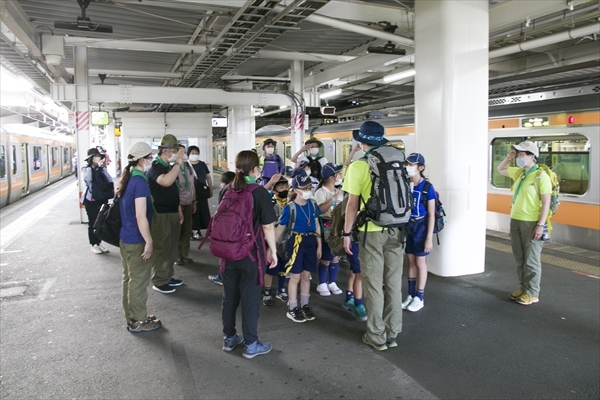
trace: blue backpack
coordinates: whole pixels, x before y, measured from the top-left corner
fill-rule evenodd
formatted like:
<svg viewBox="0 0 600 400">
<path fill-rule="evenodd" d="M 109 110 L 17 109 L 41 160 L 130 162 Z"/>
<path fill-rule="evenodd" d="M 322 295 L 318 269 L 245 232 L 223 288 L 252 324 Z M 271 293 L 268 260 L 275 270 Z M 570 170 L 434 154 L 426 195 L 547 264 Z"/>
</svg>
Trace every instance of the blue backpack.
<svg viewBox="0 0 600 400">
<path fill-rule="evenodd" d="M 436 190 L 435 207 L 435 222 L 433 231 L 436 235 L 438 245 L 440 244 L 439 237 L 438 233 L 444 228 L 446 220 L 446 215 L 444 207 L 439 197 L 439 194 Z M 426 211 L 428 210 L 427 205 L 426 194 L 431 186 L 431 184 L 427 179 L 424 184 L 423 189 L 421 195 L 421 201 L 424 206 Z"/>
</svg>

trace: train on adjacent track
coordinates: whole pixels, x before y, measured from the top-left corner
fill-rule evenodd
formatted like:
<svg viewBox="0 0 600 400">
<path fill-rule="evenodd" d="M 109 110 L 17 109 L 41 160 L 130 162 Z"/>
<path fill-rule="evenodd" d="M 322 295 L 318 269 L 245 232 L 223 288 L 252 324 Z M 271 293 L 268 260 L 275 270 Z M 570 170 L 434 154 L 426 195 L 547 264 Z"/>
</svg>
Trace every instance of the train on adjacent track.
<svg viewBox="0 0 600 400">
<path fill-rule="evenodd" d="M 58 135 L 32 126 L 16 124 L 9 124 L 0 126 L 0 208 L 13 203 L 26 196 L 38 191 L 51 184 L 73 174 L 74 170 L 73 160 L 76 150 L 73 137 L 64 135 Z"/>
<path fill-rule="evenodd" d="M 552 220 L 554 230 L 551 241 L 596 251 L 600 251 L 600 193 L 599 188 L 600 162 L 600 112 L 595 110 L 566 113 L 556 113 L 502 117 L 489 120 L 488 138 L 487 229 L 509 232 L 511 193 L 511 180 L 497 173 L 497 167 L 510 149 L 511 145 L 526 140 L 534 141 L 540 149 L 539 162 L 548 165 L 558 175 L 560 183 L 560 208 Z M 310 136 L 319 139 L 324 145 L 320 154 L 332 162 L 343 163 L 352 148 L 352 129 L 358 129 L 363 121 L 339 124 L 324 125 L 312 130 Z M 408 153 L 415 151 L 415 134 L 414 119 L 410 116 L 377 119 L 386 128 L 386 136 L 392 144 L 403 149 Z M 257 132 L 256 147 L 261 155 L 262 143 L 268 136 L 278 141 L 276 152 L 284 157 L 287 165 L 292 165 L 291 156 L 290 130 L 282 130 L 264 133 Z M 226 142 L 215 140 L 213 144 L 213 168 L 217 171 L 227 169 Z"/>
</svg>

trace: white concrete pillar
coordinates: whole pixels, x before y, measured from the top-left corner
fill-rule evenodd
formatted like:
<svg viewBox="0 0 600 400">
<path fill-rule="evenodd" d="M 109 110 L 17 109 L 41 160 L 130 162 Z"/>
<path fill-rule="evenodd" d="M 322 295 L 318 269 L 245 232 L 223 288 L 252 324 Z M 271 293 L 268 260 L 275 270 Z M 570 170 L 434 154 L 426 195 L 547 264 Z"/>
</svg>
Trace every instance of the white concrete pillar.
<svg viewBox="0 0 600 400">
<path fill-rule="evenodd" d="M 81 172 L 81 167 L 85 165 L 84 159 L 87 157 L 87 151 L 91 146 L 90 114 L 89 110 L 88 93 L 88 72 L 87 51 L 87 47 L 74 47 L 74 63 L 75 67 L 74 80 L 76 87 L 76 138 L 78 158 L 78 167 Z M 81 173 L 79 173 L 79 197 L 87 189 Z M 87 214 L 82 204 L 80 207 L 80 219 L 81 223 L 88 223 Z"/>
<path fill-rule="evenodd" d="M 117 176 L 117 147 L 116 138 L 114 133 L 115 125 L 115 121 L 111 117 L 109 124 L 105 126 L 104 130 L 105 134 L 106 145 L 104 147 L 105 152 L 109 155 L 111 162 L 107 169 L 108 172 L 113 178 Z"/>
<path fill-rule="evenodd" d="M 227 140 L 227 165 L 229 171 L 236 171 L 235 160 L 238 153 L 243 150 L 250 150 L 255 148 L 255 123 L 254 106 L 234 106 L 229 106 L 228 113 Z M 251 89 L 253 84 L 249 81 L 231 86 L 238 89 Z"/>
<path fill-rule="evenodd" d="M 302 105 L 296 104 L 291 108 L 291 153 L 292 155 L 299 151 L 304 144 L 305 131 L 307 127 L 304 126 L 305 120 L 305 108 L 302 102 Z M 289 87 L 290 91 L 296 95 L 298 101 L 301 101 L 303 97 L 304 87 L 304 70 L 303 61 L 299 60 L 295 60 L 291 62 L 290 75 L 290 83 Z"/>
<path fill-rule="evenodd" d="M 442 1 L 416 0 L 415 17 L 415 57 L 416 151 L 422 153 L 426 160 L 426 174 L 437 189 L 448 215 L 446 227 L 440 234 L 440 246 L 434 241 L 434 248 L 428 259 L 428 269 L 439 276 L 456 276 L 483 272 L 485 263 L 486 206 L 488 99 L 488 0 Z"/>
</svg>

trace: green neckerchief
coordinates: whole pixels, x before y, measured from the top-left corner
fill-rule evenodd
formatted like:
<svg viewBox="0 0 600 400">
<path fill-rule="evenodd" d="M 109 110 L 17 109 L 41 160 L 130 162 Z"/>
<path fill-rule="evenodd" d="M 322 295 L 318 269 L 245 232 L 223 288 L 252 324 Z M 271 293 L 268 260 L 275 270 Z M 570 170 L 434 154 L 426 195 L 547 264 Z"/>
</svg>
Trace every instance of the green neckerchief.
<svg viewBox="0 0 600 400">
<path fill-rule="evenodd" d="M 250 176 L 244 176 L 244 179 L 246 183 L 256 183 L 256 179 Z"/>
<path fill-rule="evenodd" d="M 372 151 L 380 147 L 381 146 L 373 146 L 375 147 L 371 147 L 368 151 L 365 152 L 364 157 L 364 158 L 368 158 L 369 155 L 371 151 Z"/>
<path fill-rule="evenodd" d="M 136 168 L 132 168 L 131 175 L 132 177 L 136 176 L 140 176 L 141 177 L 147 182 L 148 182 L 148 180 L 145 174 Z M 157 213 L 153 202 L 151 197 L 151 201 L 153 212 L 156 213 Z"/>
<path fill-rule="evenodd" d="M 190 191 L 189 181 L 188 180 L 187 171 L 186 173 L 187 167 L 186 162 L 184 162 L 182 167 L 181 168 L 182 173 L 184 177 L 186 191 Z"/>
<path fill-rule="evenodd" d="M 165 167 L 168 171 L 171 171 L 172 167 L 167 163 L 159 156 L 157 155 L 153 161 L 158 163 Z M 180 190 L 182 189 L 181 185 L 179 183 L 177 178 L 175 181 L 176 187 Z"/>
<path fill-rule="evenodd" d="M 520 182 L 519 182 L 517 187 L 513 195 L 512 202 L 511 204 L 514 204 L 519 193 L 522 185 L 528 175 L 538 169 L 538 165 L 536 163 L 530 170 L 526 172 L 521 174 Z"/>
</svg>

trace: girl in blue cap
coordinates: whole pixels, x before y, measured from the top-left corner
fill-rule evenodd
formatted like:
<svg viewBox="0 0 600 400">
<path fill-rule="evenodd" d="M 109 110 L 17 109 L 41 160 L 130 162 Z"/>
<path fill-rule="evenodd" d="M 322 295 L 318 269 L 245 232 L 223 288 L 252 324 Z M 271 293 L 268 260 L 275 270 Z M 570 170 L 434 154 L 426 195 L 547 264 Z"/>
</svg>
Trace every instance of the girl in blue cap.
<svg viewBox="0 0 600 400">
<path fill-rule="evenodd" d="M 424 304 L 423 296 L 427 278 L 426 256 L 430 253 L 432 249 L 435 218 L 428 218 L 428 216 L 435 216 L 435 210 L 436 192 L 433 185 L 429 184 L 423 173 L 425 169 L 425 160 L 423 155 L 419 153 L 412 153 L 406 158 L 405 167 L 410 178 L 413 194 L 414 204 L 409 224 L 409 232 L 406 239 L 406 246 L 405 251 L 409 262 L 408 275 L 408 296 L 402 304 L 402 308 L 412 312 L 416 312 L 423 308 Z"/>
</svg>

